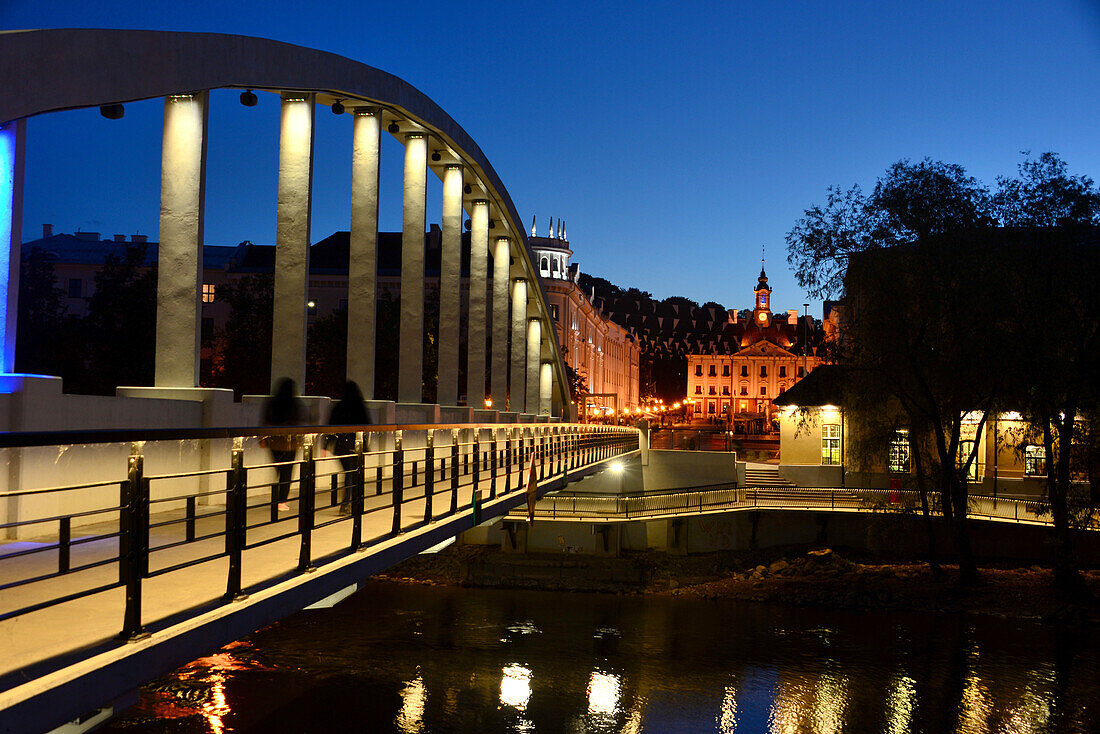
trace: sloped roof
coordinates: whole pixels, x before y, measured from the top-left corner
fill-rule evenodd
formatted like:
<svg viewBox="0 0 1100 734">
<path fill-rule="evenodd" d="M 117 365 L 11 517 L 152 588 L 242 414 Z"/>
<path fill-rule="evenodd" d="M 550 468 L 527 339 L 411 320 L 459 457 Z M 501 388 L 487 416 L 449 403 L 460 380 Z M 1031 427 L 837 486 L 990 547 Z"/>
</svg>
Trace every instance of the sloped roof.
<svg viewBox="0 0 1100 734">
<path fill-rule="evenodd" d="M 780 394 L 772 401 L 773 405 L 808 407 L 831 405 L 844 405 L 844 368 L 836 365 L 822 365 L 811 371 L 808 375 Z"/>
</svg>

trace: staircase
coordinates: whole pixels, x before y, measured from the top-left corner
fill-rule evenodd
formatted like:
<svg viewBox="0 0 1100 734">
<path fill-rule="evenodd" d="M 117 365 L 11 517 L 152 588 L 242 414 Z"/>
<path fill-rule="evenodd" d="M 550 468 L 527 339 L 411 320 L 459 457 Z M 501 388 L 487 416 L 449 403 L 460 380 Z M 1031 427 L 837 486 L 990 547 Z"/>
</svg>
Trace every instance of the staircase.
<svg viewBox="0 0 1100 734">
<path fill-rule="evenodd" d="M 757 463 L 747 463 L 745 483 L 747 487 L 782 488 L 791 488 L 796 485 L 778 474 L 778 469 L 776 465 Z"/>
</svg>

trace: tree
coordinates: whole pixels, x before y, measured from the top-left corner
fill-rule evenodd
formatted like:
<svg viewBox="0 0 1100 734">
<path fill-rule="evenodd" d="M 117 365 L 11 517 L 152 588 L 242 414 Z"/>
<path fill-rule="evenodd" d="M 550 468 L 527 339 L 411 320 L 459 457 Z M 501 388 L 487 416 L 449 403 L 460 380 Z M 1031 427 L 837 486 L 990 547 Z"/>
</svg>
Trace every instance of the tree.
<svg viewBox="0 0 1100 734">
<path fill-rule="evenodd" d="M 19 288 L 19 309 L 15 368 L 17 372 L 32 373 L 70 377 L 80 370 L 74 356 L 80 354 L 85 350 L 76 347 L 74 330 L 65 312 L 64 293 L 57 287 L 53 264 L 45 252 L 35 246 L 21 261 Z"/>
<path fill-rule="evenodd" d="M 998 406 L 1003 393 L 996 372 L 984 368 L 989 355 L 1000 353 L 995 329 L 997 278 L 984 261 L 985 253 L 961 240 L 993 222 L 989 192 L 959 166 L 926 159 L 916 164 L 900 160 L 877 182 L 873 194 L 866 198 L 858 187 L 828 189 L 826 205 L 810 207 L 787 235 L 788 261 L 797 268 L 797 280 L 816 297 L 844 292 L 845 331 L 839 358 L 877 392 L 896 400 L 913 426 L 926 427 L 936 465 L 927 468 L 941 479 L 941 508 L 953 526 L 962 580 L 970 584 L 978 578 L 967 526 L 968 487 L 965 475 L 976 460 L 986 414 Z M 969 439 L 972 449 L 960 457 L 960 449 Z"/>
<path fill-rule="evenodd" d="M 273 299 L 273 277 L 269 274 L 251 274 L 218 287 L 218 297 L 229 303 L 230 313 L 225 326 L 216 333 L 211 380 L 213 386 L 231 388 L 239 396 L 243 394 L 266 394 L 270 388 Z"/>
<path fill-rule="evenodd" d="M 336 397 L 341 395 L 346 381 L 348 309 L 344 306 L 325 316 L 318 317 L 308 328 L 306 362 L 306 394 Z"/>
</svg>

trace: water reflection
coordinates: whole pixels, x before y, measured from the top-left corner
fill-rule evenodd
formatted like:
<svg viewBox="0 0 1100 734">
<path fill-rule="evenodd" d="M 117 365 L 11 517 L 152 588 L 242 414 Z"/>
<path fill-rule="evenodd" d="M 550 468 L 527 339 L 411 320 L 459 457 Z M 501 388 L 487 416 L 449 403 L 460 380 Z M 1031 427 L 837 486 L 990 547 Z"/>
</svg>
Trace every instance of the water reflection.
<svg viewBox="0 0 1100 734">
<path fill-rule="evenodd" d="M 1084 626 L 1072 633 L 1028 622 L 899 614 L 873 615 L 683 600 L 379 585 L 335 608 L 289 619 L 250 638 L 255 647 L 224 650 L 176 672 L 174 679 L 142 694 L 177 708 L 149 706 L 108 729 L 131 734 L 162 732 L 167 714 L 176 717 L 172 730 L 187 734 L 226 734 L 232 731 L 396 731 L 409 734 L 473 731 L 500 734 L 551 732 L 652 734 L 674 732 L 806 734 L 957 731 L 978 734 L 1100 731 L 1100 715 L 1092 704 L 1100 698 L 1100 652 Z"/>
<path fill-rule="evenodd" d="M 398 730 L 404 734 L 421 734 L 424 730 L 424 720 L 425 705 L 427 696 L 424 681 L 417 668 L 418 675 L 413 679 L 407 682 L 401 692 L 402 704 L 394 723 Z"/>
<path fill-rule="evenodd" d="M 501 704 L 510 706 L 520 711 L 525 711 L 531 696 L 531 671 L 527 668 L 517 664 L 513 664 L 504 668 L 500 686 L 500 700 Z"/>
</svg>

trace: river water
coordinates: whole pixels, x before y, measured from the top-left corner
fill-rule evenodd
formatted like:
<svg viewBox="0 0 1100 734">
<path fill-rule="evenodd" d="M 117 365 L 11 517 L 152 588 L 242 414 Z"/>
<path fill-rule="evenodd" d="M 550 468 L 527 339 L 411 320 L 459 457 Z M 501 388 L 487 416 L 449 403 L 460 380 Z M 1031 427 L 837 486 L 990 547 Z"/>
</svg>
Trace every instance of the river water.
<svg viewBox="0 0 1100 734">
<path fill-rule="evenodd" d="M 142 701 L 105 730 L 120 732 L 391 732 L 425 734 L 448 732 L 582 733 L 587 732 L 1081 732 L 1100 731 L 1100 651 L 1087 626 L 1060 626 L 985 616 L 843 611 L 681 598 L 372 584 L 334 609 L 301 612 L 143 688 Z"/>
</svg>

